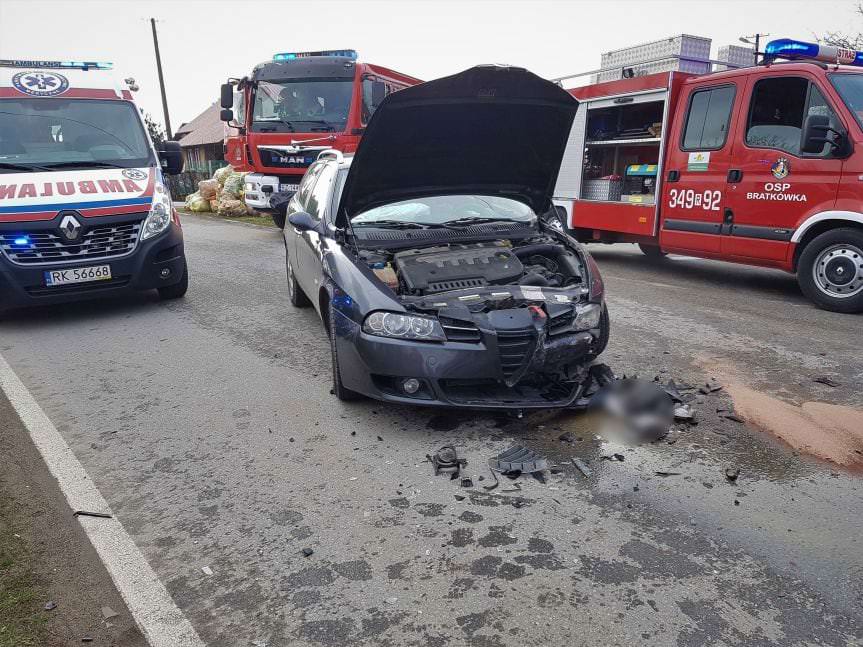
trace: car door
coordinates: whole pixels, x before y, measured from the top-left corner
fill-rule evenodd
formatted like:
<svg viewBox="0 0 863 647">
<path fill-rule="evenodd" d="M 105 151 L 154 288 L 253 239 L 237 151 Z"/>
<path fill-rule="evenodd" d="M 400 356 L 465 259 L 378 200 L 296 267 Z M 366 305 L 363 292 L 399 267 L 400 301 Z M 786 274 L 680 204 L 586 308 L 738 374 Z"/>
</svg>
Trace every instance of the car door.
<svg viewBox="0 0 863 647">
<path fill-rule="evenodd" d="M 672 131 L 661 204 L 660 243 L 663 249 L 700 252 L 708 255 L 720 253 L 723 216 L 723 205 L 727 173 L 731 163 L 732 142 L 729 136 L 738 90 L 738 80 L 723 80 L 712 83 L 708 81 L 685 88 L 680 100 L 685 109 L 683 118 L 677 120 L 679 125 Z"/>
<path fill-rule="evenodd" d="M 321 236 L 317 231 L 307 230 L 300 232 L 296 232 L 296 254 L 295 258 L 297 262 L 295 269 L 297 280 L 305 293 L 313 302 L 317 301 L 316 296 L 320 285 L 322 274 L 322 265 L 323 243 Z M 337 164 L 321 162 L 320 167 L 315 169 L 313 182 L 304 201 L 304 210 L 319 224 L 323 222 L 330 206 L 330 198 L 337 169 Z"/>
<path fill-rule="evenodd" d="M 782 264 L 790 253 L 792 236 L 797 225 L 810 215 L 833 208 L 838 192 L 843 161 L 837 158 L 833 147 L 826 144 L 818 154 L 801 153 L 801 138 L 805 119 L 811 115 L 827 116 L 833 129 L 844 130 L 813 75 L 799 74 L 770 77 L 752 77 L 746 89 L 747 114 L 734 136 L 733 163 L 730 171 L 727 203 L 730 210 L 730 225 L 723 240 L 722 253 L 740 260 L 755 260 L 769 264 Z"/>
<path fill-rule="evenodd" d="M 295 275 L 298 273 L 297 250 L 297 240 L 301 233 L 291 225 L 287 220 L 294 213 L 307 211 L 305 205 L 318 174 L 323 167 L 323 163 L 313 163 L 305 174 L 298 187 L 288 204 L 286 212 L 286 222 L 283 233 L 285 239 L 286 251 L 293 264 Z"/>
</svg>

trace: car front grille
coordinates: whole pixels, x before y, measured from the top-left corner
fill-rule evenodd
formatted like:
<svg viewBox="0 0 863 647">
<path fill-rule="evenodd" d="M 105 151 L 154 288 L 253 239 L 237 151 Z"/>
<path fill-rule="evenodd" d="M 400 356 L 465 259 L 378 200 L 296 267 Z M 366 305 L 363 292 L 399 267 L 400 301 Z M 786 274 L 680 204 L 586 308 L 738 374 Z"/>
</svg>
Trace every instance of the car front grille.
<svg viewBox="0 0 863 647">
<path fill-rule="evenodd" d="M 10 232 L 0 232 L 0 249 L 7 258 L 14 263 L 22 265 L 34 265 L 64 263 L 75 261 L 90 261 L 108 259 L 126 255 L 134 250 L 138 242 L 143 217 L 135 221 L 113 224 L 98 225 L 82 233 L 80 239 L 75 241 L 67 241 L 56 231 L 39 229 Z M 26 238 L 28 242 L 24 244 L 16 244 L 16 240 Z"/>
<path fill-rule="evenodd" d="M 441 316 L 439 320 L 448 341 L 467 342 L 479 342 L 481 339 L 481 334 L 478 328 L 472 322 Z"/>
<path fill-rule="evenodd" d="M 536 335 L 534 329 L 530 328 L 521 330 L 497 331 L 497 344 L 501 367 L 504 377 L 509 378 L 519 370 L 523 364 L 527 355 L 533 350 L 536 342 Z"/>
</svg>

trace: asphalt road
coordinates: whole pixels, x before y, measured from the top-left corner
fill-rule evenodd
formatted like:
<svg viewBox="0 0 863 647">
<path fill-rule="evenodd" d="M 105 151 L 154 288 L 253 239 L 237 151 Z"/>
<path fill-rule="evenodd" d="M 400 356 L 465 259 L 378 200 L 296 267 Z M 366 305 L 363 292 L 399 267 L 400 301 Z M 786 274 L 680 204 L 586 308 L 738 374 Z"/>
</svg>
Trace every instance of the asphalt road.
<svg viewBox="0 0 863 647">
<path fill-rule="evenodd" d="M 186 239 L 191 271 L 191 291 L 182 302 L 159 303 L 154 295 L 24 312 L 0 323 L 0 350 L 62 434 L 174 598 L 208 645 L 592 645 L 862 645 L 863 559 L 863 504 L 857 465 L 839 468 L 773 438 L 768 420 L 745 425 L 722 417 L 715 410 L 732 407 L 727 389 L 694 398 L 699 424 L 678 426 L 667 440 L 641 447 L 615 447 L 596 438 L 591 417 L 573 414 L 536 414 L 520 420 L 484 414 L 446 413 L 367 402 L 345 405 L 331 397 L 328 345 L 314 311 L 291 309 L 285 292 L 283 247 L 277 230 L 186 215 Z M 792 278 L 781 273 L 680 257 L 652 263 L 626 245 L 595 249 L 607 287 L 613 337 L 604 358 L 617 372 L 699 384 L 713 376 L 723 383 L 744 384 L 770 407 L 822 402 L 863 410 L 863 353 L 860 348 L 861 317 L 821 312 L 802 299 Z M 562 466 L 545 484 L 526 477 L 487 493 L 487 459 L 514 444 L 525 444 Z M 457 446 L 475 480 L 473 490 L 433 475 L 425 456 L 448 442 Z M 575 455 L 590 463 L 593 475 L 587 480 L 567 462 Z M 742 470 L 736 484 L 725 481 L 726 466 Z M 815 375 L 832 375 L 836 388 L 812 381 Z M 582 440 L 560 442 L 564 430 Z M 600 459 L 617 451 L 624 462 Z"/>
</svg>

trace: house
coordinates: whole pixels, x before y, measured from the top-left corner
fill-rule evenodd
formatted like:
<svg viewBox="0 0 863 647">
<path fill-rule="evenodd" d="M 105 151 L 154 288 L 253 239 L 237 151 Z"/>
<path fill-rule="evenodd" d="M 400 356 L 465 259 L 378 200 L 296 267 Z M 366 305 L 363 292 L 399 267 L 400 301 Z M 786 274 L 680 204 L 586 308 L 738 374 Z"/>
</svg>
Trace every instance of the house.
<svg viewBox="0 0 863 647">
<path fill-rule="evenodd" d="M 223 142 L 224 138 L 224 125 L 220 118 L 220 107 L 218 102 L 214 102 L 211 106 L 189 122 L 182 124 L 175 133 L 174 139 L 180 143 L 183 153 L 186 171 L 198 171 L 210 175 L 218 168 L 225 166 Z"/>
</svg>

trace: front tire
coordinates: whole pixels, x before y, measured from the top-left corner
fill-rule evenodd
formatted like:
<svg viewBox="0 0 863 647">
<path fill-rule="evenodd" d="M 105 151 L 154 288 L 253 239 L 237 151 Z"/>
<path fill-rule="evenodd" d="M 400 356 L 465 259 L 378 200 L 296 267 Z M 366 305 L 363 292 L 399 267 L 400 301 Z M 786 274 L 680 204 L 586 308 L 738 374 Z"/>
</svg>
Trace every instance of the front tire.
<svg viewBox="0 0 863 647">
<path fill-rule="evenodd" d="M 295 307 L 301 308 L 308 307 L 311 303 L 307 296 L 299 285 L 286 252 L 286 270 L 289 298 L 291 304 Z"/>
<path fill-rule="evenodd" d="M 340 401 L 355 401 L 361 399 L 362 395 L 350 389 L 346 388 L 342 382 L 338 355 L 337 350 L 335 328 L 335 314 L 332 305 L 329 305 L 328 320 L 328 331 L 331 350 L 333 383 L 332 392 Z"/>
<path fill-rule="evenodd" d="M 663 258 L 668 255 L 657 245 L 652 245 L 640 243 L 638 245 L 643 254 L 650 258 Z"/>
<path fill-rule="evenodd" d="M 839 228 L 820 234 L 807 244 L 800 257 L 797 270 L 797 280 L 802 292 L 820 308 L 831 311 L 845 313 L 863 313 L 863 231 L 851 228 Z"/>
<path fill-rule="evenodd" d="M 189 283 L 189 275 L 187 265 L 184 260 L 182 279 L 176 284 L 158 288 L 158 293 L 161 300 L 172 300 L 184 297 L 187 292 Z"/>
</svg>

